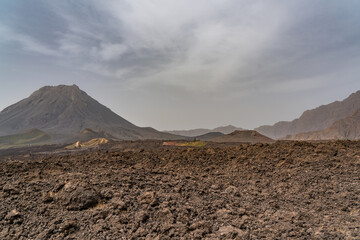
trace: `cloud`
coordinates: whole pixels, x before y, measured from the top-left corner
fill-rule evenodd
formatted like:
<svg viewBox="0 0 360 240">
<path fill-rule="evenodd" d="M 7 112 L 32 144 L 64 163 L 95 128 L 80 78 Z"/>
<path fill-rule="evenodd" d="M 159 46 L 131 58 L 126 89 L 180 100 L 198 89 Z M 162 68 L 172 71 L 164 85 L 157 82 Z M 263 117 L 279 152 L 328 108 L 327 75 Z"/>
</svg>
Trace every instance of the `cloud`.
<svg viewBox="0 0 360 240">
<path fill-rule="evenodd" d="M 298 88 L 299 79 L 321 79 L 321 71 L 329 71 L 321 67 L 323 60 L 328 68 L 342 68 L 341 60 L 331 59 L 321 56 L 328 56 L 328 52 L 339 52 L 340 57 L 348 46 L 358 46 L 359 32 L 354 30 L 351 25 L 358 26 L 358 19 L 352 11 L 351 5 L 323 2 L 301 1 L 285 2 L 279 1 L 261 1 L 227 0 L 223 1 L 207 0 L 192 1 L 188 0 L 178 1 L 159 0 L 155 1 L 142 0 L 102 1 L 80 1 L 48 2 L 44 3 L 50 12 L 64 21 L 65 29 L 51 29 L 47 30 L 56 33 L 55 46 L 46 45 L 46 39 L 37 39 L 3 26 L 1 31 L 6 40 L 17 42 L 26 50 L 58 58 L 59 63 L 70 65 L 78 69 L 96 73 L 126 84 L 139 87 L 153 84 L 177 87 L 186 91 L 214 92 L 234 90 L 235 85 L 238 91 L 244 92 L 248 89 L 258 89 L 263 87 L 281 85 L 285 81 L 295 83 L 286 85 Z M 348 14 L 345 18 L 342 14 Z"/>
<path fill-rule="evenodd" d="M 1 35 L 0 41 L 9 42 L 15 42 L 21 46 L 24 50 L 32 52 L 39 54 L 50 56 L 59 56 L 58 52 L 48 47 L 37 40 L 27 35 L 19 33 L 13 31 L 9 28 L 5 26 L 0 23 L 0 37 Z"/>
<path fill-rule="evenodd" d="M 114 1 L 109 4 L 100 4 L 96 6 L 109 14 L 119 27 L 118 31 L 122 36 L 122 44 L 132 51 L 134 62 L 138 71 L 132 77 L 134 81 L 153 82 L 172 85 L 195 91 L 216 89 L 221 85 L 234 79 L 248 70 L 262 51 L 268 47 L 267 43 L 275 39 L 284 19 L 283 9 L 276 6 L 271 12 L 268 4 L 259 3 L 249 4 L 244 1 L 239 2 L 231 1 L 182 1 L 177 3 L 166 1 L 126 1 L 118 2 Z"/>
<path fill-rule="evenodd" d="M 335 95 L 339 99 L 359 87 L 360 41 L 360 1 L 354 0 L 343 1 L 313 0 L 284 1 L 280 0 L 183 0 L 179 1 L 159 0 L 123 0 L 29 1 L 0 1 L 0 50 L 3 57 L 0 61 L 3 78 L 18 82 L 37 82 L 38 86 L 59 82 L 75 82 L 106 105 L 110 106 L 121 115 L 134 122 L 161 128 L 204 127 L 232 123 L 245 127 L 294 118 L 304 110 L 333 100 Z"/>
<path fill-rule="evenodd" d="M 93 47 L 92 50 L 92 54 L 95 58 L 99 58 L 100 60 L 107 61 L 115 60 L 121 58 L 121 56 L 127 52 L 128 48 L 123 44 L 117 44 L 105 43 L 101 43 L 99 48 Z"/>
</svg>

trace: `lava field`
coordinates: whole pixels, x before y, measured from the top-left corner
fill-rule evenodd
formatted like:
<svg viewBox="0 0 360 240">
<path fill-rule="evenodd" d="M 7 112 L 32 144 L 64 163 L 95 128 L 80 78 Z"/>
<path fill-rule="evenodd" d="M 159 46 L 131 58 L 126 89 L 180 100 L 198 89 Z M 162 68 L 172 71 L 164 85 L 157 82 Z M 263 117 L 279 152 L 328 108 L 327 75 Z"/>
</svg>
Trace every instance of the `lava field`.
<svg viewBox="0 0 360 240">
<path fill-rule="evenodd" d="M 203 147 L 162 146 L 161 141 L 113 142 L 98 148 L 74 151 L 64 151 L 52 148 L 47 151 L 46 147 L 27 150 L 8 151 L 0 155 L 0 239 L 179 239 L 360 239 L 360 141 L 306 142 L 277 142 L 270 144 L 209 144 Z"/>
</svg>

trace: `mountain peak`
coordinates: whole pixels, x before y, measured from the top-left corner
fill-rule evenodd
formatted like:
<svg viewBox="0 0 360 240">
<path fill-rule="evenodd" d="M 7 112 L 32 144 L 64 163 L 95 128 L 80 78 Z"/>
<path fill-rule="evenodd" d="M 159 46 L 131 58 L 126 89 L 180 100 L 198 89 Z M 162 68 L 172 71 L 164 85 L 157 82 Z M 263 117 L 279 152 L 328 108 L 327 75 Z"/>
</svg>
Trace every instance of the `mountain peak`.
<svg viewBox="0 0 360 240">
<path fill-rule="evenodd" d="M 70 96 L 76 94 L 87 94 L 81 90 L 77 85 L 73 84 L 74 85 L 67 85 L 49 86 L 45 86 L 34 92 L 31 96 L 43 96 L 43 95 L 48 93 L 52 94 L 57 93 L 57 94 Z"/>
<path fill-rule="evenodd" d="M 81 91 L 79 87 L 75 84 L 71 85 L 66 85 L 60 84 L 62 85 L 52 86 L 46 86 L 42 87 L 38 90 L 39 92 L 56 91 L 62 91 L 66 90 L 68 91 L 72 90 Z"/>
<path fill-rule="evenodd" d="M 75 85 L 45 86 L 34 92 L 31 96 L 20 101 L 4 109 L 0 114 L 0 136 L 18 133 L 25 130 L 35 128 L 48 133 L 54 136 L 61 140 L 72 137 L 85 128 L 85 132 L 109 132 L 115 137 L 121 139 L 173 139 L 178 137 L 166 133 L 162 133 L 150 128 L 140 128 L 121 117 L 91 97 L 74 84 Z"/>
<path fill-rule="evenodd" d="M 0 113 L 0 130 L 7 132 L 13 133 L 32 128 L 36 128 L 47 131 L 52 134 L 64 134 L 69 135 L 76 133 L 85 128 L 89 128 L 99 130 L 110 125 L 115 125 L 122 127 L 130 128 L 135 126 L 114 113 L 81 90 L 76 84 L 72 85 L 45 86 L 36 91 L 27 98 L 15 104 L 10 106 Z"/>
</svg>

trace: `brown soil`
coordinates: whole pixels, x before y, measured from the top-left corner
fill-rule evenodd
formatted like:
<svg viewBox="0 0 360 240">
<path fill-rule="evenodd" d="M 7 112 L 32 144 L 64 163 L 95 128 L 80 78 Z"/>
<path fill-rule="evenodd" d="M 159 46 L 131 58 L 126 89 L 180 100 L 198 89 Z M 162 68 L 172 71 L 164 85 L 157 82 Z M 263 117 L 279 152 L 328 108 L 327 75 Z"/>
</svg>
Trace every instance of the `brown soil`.
<svg viewBox="0 0 360 240">
<path fill-rule="evenodd" d="M 60 152 L 52 147 L 50 152 L 36 147 L 30 155 L 24 150 L 18 153 L 9 151 L 2 155 L 0 162 L 0 239 L 261 239 L 360 239 L 360 142 L 346 141 L 310 143 L 302 142 L 278 142 L 271 144 L 254 144 L 230 145 L 213 143 L 201 148 L 162 146 L 161 142 L 145 141 L 141 142 L 115 142 L 95 150 Z"/>
</svg>

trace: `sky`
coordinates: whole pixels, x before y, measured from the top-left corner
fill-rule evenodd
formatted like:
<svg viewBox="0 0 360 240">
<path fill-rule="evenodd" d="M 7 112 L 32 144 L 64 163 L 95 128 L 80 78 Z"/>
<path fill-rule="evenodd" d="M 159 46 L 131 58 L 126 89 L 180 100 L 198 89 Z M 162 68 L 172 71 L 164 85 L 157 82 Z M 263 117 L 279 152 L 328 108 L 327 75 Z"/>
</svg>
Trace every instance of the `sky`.
<svg viewBox="0 0 360 240">
<path fill-rule="evenodd" d="M 75 84 L 94 98 L 137 126 L 151 126 L 160 130 L 203 128 L 213 128 L 230 124 L 249 129 L 283 120 L 292 120 L 300 116 L 303 111 L 344 98 L 360 89 L 360 1 L 356 0 L 251 0 L 105 0 L 101 1 L 93 0 L 0 0 L 0 110 L 26 97 L 44 85 Z"/>
</svg>

